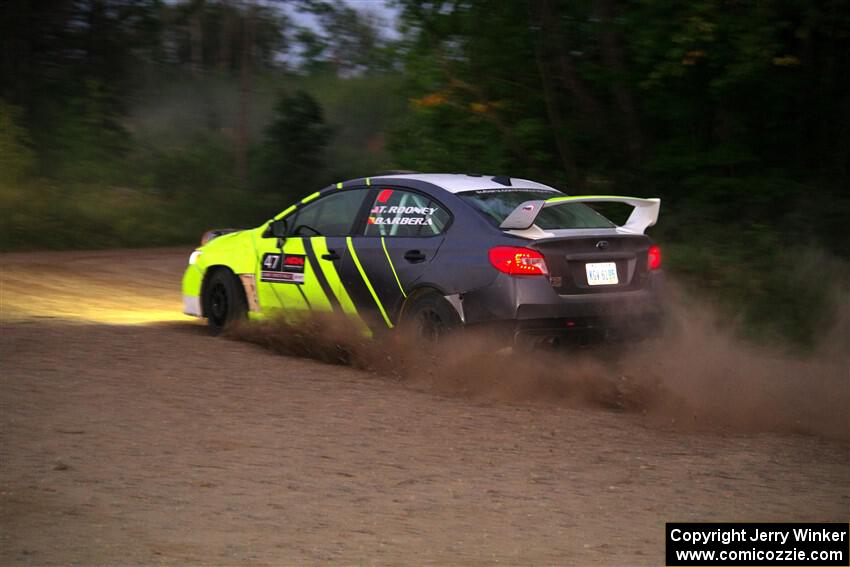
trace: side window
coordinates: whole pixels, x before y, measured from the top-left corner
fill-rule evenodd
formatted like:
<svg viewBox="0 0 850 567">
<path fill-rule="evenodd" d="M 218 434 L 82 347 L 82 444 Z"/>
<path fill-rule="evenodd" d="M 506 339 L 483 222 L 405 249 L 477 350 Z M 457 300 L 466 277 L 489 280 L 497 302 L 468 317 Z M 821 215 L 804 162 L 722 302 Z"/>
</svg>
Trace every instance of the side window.
<svg viewBox="0 0 850 567">
<path fill-rule="evenodd" d="M 364 234 L 368 236 L 418 236 L 422 237 L 440 234 L 446 227 L 451 217 L 448 211 L 438 203 L 420 194 L 409 191 L 387 188 L 379 189 L 377 196 L 371 206 Z"/>
<path fill-rule="evenodd" d="M 296 236 L 345 236 L 349 234 L 356 216 L 367 193 L 368 188 L 347 190 L 321 197 L 316 201 L 305 206 L 296 213 L 290 229 L 292 234 Z"/>
</svg>

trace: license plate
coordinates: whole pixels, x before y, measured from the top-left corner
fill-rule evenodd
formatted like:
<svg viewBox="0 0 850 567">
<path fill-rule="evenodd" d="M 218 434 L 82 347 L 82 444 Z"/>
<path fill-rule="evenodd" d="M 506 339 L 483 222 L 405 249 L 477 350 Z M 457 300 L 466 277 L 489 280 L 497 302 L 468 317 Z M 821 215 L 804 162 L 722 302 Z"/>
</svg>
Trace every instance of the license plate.
<svg viewBox="0 0 850 567">
<path fill-rule="evenodd" d="M 616 262 L 603 262 L 599 263 L 586 263 L 586 269 L 587 281 L 590 286 L 601 285 L 614 285 L 619 283 L 616 266 Z"/>
</svg>

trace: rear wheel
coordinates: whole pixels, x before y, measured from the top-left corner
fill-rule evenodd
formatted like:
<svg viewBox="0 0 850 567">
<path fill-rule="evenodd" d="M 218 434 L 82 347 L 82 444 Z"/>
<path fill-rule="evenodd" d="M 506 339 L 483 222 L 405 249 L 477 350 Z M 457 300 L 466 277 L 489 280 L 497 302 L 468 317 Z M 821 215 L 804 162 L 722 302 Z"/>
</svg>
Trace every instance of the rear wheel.
<svg viewBox="0 0 850 567">
<path fill-rule="evenodd" d="M 220 334 L 225 328 L 238 321 L 245 319 L 247 312 L 247 307 L 243 291 L 240 284 L 235 275 L 225 269 L 219 269 L 211 275 L 205 287 L 203 300 L 204 308 L 204 313 L 207 318 L 210 329 L 214 335 Z"/>
<path fill-rule="evenodd" d="M 417 337 L 428 341 L 435 342 L 461 326 L 462 322 L 456 311 L 448 301 L 436 292 L 428 292 L 414 298 L 404 315 L 404 325 L 414 333 Z"/>
</svg>

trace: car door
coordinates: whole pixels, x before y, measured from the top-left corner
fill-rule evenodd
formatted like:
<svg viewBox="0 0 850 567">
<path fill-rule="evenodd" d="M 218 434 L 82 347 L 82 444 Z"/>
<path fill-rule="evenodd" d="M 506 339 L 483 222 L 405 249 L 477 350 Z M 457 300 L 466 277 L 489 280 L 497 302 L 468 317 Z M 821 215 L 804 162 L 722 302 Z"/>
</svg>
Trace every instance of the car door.
<svg viewBox="0 0 850 567">
<path fill-rule="evenodd" d="M 355 235 L 347 240 L 347 254 L 342 263 L 340 271 L 342 283 L 363 313 L 371 315 L 368 322 L 379 327 L 392 327 L 396 324 L 400 309 L 407 295 L 423 277 L 444 240 L 443 234 L 452 217 L 445 207 L 424 194 L 408 189 L 389 186 L 376 187 L 369 198 L 368 214 L 361 221 Z"/>
<path fill-rule="evenodd" d="M 355 311 L 353 303 L 340 282 L 339 268 L 346 255 L 346 239 L 350 233 L 368 191 L 366 187 L 346 189 L 328 193 L 299 208 L 284 218 L 287 224 L 287 238 L 264 237 L 258 246 L 256 282 L 259 302 L 264 311 L 279 309 L 290 319 L 312 311 L 350 313 Z"/>
</svg>

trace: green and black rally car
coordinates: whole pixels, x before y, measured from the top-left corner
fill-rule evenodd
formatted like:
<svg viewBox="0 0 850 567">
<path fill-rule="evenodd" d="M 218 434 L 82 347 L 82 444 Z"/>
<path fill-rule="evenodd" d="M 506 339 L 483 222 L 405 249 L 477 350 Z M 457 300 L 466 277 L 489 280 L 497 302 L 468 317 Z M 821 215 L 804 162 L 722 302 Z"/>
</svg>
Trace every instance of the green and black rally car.
<svg viewBox="0 0 850 567">
<path fill-rule="evenodd" d="M 512 338 L 550 339 L 581 331 L 652 330 L 661 311 L 661 251 L 644 232 L 657 221 L 661 200 L 614 196 L 569 196 L 549 186 L 527 180 L 500 176 L 453 174 L 394 174 L 336 183 L 304 198 L 257 228 L 244 230 L 216 230 L 206 233 L 201 246 L 192 253 L 182 283 L 185 314 L 206 318 L 215 333 L 237 319 L 262 317 L 278 312 L 293 321 L 312 312 L 337 312 L 351 317 L 367 333 L 408 323 L 428 337 L 461 326 L 485 326 L 508 333 Z M 620 227 L 586 204 L 614 201 L 634 207 L 627 221 Z"/>
</svg>

